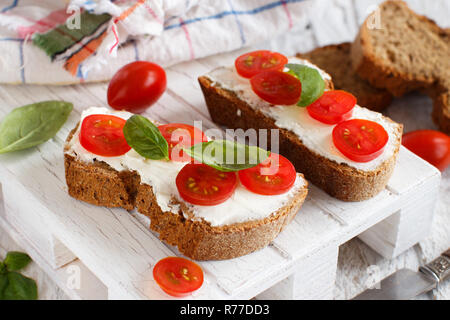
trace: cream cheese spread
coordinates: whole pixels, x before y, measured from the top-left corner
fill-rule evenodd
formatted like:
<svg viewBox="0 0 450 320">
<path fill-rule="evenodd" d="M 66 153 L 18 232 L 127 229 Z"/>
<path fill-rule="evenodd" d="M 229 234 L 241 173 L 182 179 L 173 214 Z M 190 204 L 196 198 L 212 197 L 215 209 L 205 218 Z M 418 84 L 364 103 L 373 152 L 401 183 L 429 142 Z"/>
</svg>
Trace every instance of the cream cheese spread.
<svg viewBox="0 0 450 320">
<path fill-rule="evenodd" d="M 273 105 L 263 100 L 256 95 L 252 89 L 249 80 L 238 75 L 234 66 L 218 68 L 205 75 L 213 84 L 227 90 L 233 91 L 240 99 L 244 101 L 252 108 L 258 110 L 267 116 L 275 120 L 275 124 L 280 128 L 286 129 L 296 134 L 305 146 L 320 155 L 336 162 L 340 164 L 344 163 L 354 168 L 364 171 L 371 171 L 379 167 L 382 163 L 391 158 L 397 148 L 397 144 L 398 124 L 385 118 L 379 113 L 370 110 L 356 105 L 354 108 L 352 118 L 365 119 L 376 122 L 383 126 L 389 135 L 389 139 L 382 154 L 373 160 L 365 163 L 355 162 L 345 157 L 334 145 L 332 139 L 332 132 L 335 125 L 327 125 L 310 117 L 306 109 L 295 105 L 287 106 L 283 106 Z M 329 80 L 332 78 L 326 73 L 306 60 L 295 58 L 289 58 L 289 63 L 303 64 L 314 68 L 318 70 L 324 80 Z"/>
<path fill-rule="evenodd" d="M 132 149 L 123 155 L 115 157 L 104 157 L 96 155 L 88 151 L 80 144 L 79 137 L 80 125 L 70 141 L 66 153 L 86 163 L 91 163 L 95 160 L 105 162 L 117 171 L 128 170 L 137 172 L 141 178 L 141 183 L 151 185 L 158 204 L 162 210 L 178 214 L 181 209 L 179 205 L 173 204 L 172 197 L 182 202 L 175 183 L 176 176 L 186 163 L 171 161 L 145 159 Z M 259 195 L 249 191 L 239 183 L 231 198 L 218 205 L 212 206 L 202 206 L 185 203 L 194 216 L 194 220 L 203 220 L 208 222 L 213 226 L 223 226 L 237 223 L 263 219 L 285 206 L 298 191 L 306 185 L 305 180 L 298 174 L 293 187 L 286 194 L 270 196 Z M 126 120 L 134 114 L 123 111 L 115 111 L 105 108 L 92 107 L 82 112 L 80 123 L 88 116 L 94 114 L 104 114 L 117 116 Z"/>
</svg>

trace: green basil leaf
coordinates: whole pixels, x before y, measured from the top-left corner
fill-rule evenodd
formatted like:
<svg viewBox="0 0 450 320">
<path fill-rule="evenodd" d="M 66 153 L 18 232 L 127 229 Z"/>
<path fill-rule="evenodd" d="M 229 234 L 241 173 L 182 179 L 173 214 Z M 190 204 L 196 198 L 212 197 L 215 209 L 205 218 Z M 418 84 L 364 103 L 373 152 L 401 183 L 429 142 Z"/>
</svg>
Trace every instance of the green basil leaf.
<svg viewBox="0 0 450 320">
<path fill-rule="evenodd" d="M 156 160 L 165 159 L 169 160 L 168 143 L 162 135 L 157 127 L 145 117 L 138 115 L 134 115 L 128 119 L 123 129 L 124 136 L 127 142 L 137 153 L 146 158 Z"/>
<path fill-rule="evenodd" d="M 0 274 L 6 273 L 7 271 L 6 265 L 2 262 L 0 262 Z"/>
<path fill-rule="evenodd" d="M 319 72 L 315 69 L 304 65 L 298 64 L 286 64 L 285 67 L 289 69 L 288 73 L 298 78 L 302 85 L 302 90 L 300 100 L 297 104 L 298 106 L 305 107 L 311 104 L 319 98 L 323 94 L 325 87 L 325 83 Z"/>
<path fill-rule="evenodd" d="M 207 142 L 199 143 L 189 148 L 183 148 L 184 151 L 190 156 L 196 160 L 212 167 L 218 170 L 227 172 L 232 171 L 237 171 L 253 167 L 264 161 L 269 156 L 270 152 L 255 146 L 250 146 L 226 140 L 214 140 Z"/>
<path fill-rule="evenodd" d="M 13 252 L 8 252 L 4 261 L 4 263 L 9 271 L 16 271 L 20 270 L 24 268 L 32 261 L 28 254 L 19 252 Z"/>
<path fill-rule="evenodd" d="M 6 273 L 2 274 L 0 274 L 0 300 L 4 300 L 4 292 L 9 283 L 8 278 Z"/>
<path fill-rule="evenodd" d="M 6 274 L 8 281 L 8 283 L 3 292 L 3 299 L 8 300 L 36 300 L 38 295 L 37 292 L 37 287 L 36 282 L 32 279 L 26 277 L 16 272 L 9 272 Z"/>
<path fill-rule="evenodd" d="M 66 121 L 73 108 L 73 104 L 61 101 L 46 101 L 38 103 L 32 104 L 20 107 L 15 109 L 6 116 L 0 124 L 0 154 L 15 151 L 26 149 L 40 144 L 48 140 L 54 136 Z"/>
</svg>

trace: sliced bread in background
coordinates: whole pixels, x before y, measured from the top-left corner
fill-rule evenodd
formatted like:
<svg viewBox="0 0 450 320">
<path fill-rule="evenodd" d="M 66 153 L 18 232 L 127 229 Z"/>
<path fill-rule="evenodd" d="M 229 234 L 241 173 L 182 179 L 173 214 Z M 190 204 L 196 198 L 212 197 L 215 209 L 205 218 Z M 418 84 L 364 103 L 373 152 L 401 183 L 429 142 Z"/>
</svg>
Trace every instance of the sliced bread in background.
<svg viewBox="0 0 450 320">
<path fill-rule="evenodd" d="M 352 63 L 350 55 L 351 51 L 351 43 L 344 43 L 336 45 L 330 45 L 318 48 L 310 52 L 297 54 L 297 56 L 308 60 L 327 72 L 332 77 L 335 89 L 344 90 L 353 94 L 357 99 L 359 105 L 378 112 L 384 110 L 392 102 L 392 95 L 386 89 L 379 89 L 372 86 L 366 81 L 360 78 L 352 69 Z"/>
<path fill-rule="evenodd" d="M 389 0 L 381 4 L 375 14 L 379 14 L 379 19 L 382 23 L 377 27 L 372 27 L 368 22 L 373 16 L 368 17 L 361 27 L 358 35 L 352 45 L 351 54 L 352 64 L 355 71 L 360 77 L 369 81 L 373 86 L 386 89 L 395 96 L 400 96 L 410 91 L 417 90 L 428 92 L 434 101 L 433 119 L 443 132 L 450 133 L 450 107 L 448 98 L 450 90 L 450 42 L 450 31 L 439 27 L 435 22 L 423 16 L 417 14 L 409 8 L 405 2 Z"/>
</svg>

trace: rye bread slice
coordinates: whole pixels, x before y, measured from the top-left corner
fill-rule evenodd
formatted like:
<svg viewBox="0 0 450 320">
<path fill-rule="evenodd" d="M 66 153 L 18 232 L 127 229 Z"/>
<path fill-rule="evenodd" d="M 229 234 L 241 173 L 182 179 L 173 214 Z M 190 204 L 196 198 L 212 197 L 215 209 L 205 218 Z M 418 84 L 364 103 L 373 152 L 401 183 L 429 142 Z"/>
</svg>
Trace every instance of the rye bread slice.
<svg viewBox="0 0 450 320">
<path fill-rule="evenodd" d="M 374 111 L 381 111 L 390 105 L 393 97 L 386 89 L 379 89 L 372 86 L 365 80 L 359 77 L 352 69 L 351 50 L 351 43 L 348 42 L 340 44 L 321 47 L 306 53 L 298 53 L 297 57 L 308 60 L 331 75 L 335 89 L 344 90 L 353 94 L 357 99 L 359 105 Z"/>
<path fill-rule="evenodd" d="M 400 145 L 402 126 L 398 125 L 397 139 L 396 143 L 397 147 L 391 158 L 381 164 L 375 171 L 362 171 L 344 164 L 340 164 L 322 156 L 307 148 L 295 133 L 285 129 L 277 127 L 273 119 L 265 115 L 260 111 L 250 106 L 233 92 L 213 83 L 209 78 L 202 76 L 198 79 L 205 98 L 206 104 L 212 119 L 216 123 L 232 129 L 279 129 L 279 152 L 291 161 L 298 172 L 302 172 L 308 180 L 332 196 L 344 201 L 361 201 L 371 198 L 384 189 L 393 171 Z M 267 140 L 270 150 L 270 130 L 268 130 L 268 136 Z M 332 82 L 326 82 L 329 89 L 333 87 Z"/>
<path fill-rule="evenodd" d="M 351 55 L 353 67 L 360 77 L 369 81 L 373 86 L 386 89 L 396 96 L 400 96 L 410 91 L 417 90 L 428 92 L 433 99 L 439 99 L 434 101 L 433 119 L 443 132 L 450 133 L 450 107 L 448 103 L 448 95 L 450 88 L 450 29 L 442 29 L 433 21 L 412 11 L 404 1 L 386 1 L 380 5 L 378 10 L 373 14 L 378 14 L 382 26 L 372 28 L 368 22 L 374 17 L 370 15 L 362 25 L 352 47 Z"/>
<path fill-rule="evenodd" d="M 117 171 L 104 162 L 86 163 L 65 152 L 65 173 L 69 196 L 96 205 L 108 207 L 121 207 L 127 210 L 136 208 L 138 212 L 150 218 L 150 229 L 158 233 L 160 239 L 173 246 L 177 246 L 180 252 L 191 259 L 200 260 L 223 260 L 242 256 L 263 248 L 276 238 L 279 233 L 292 221 L 306 198 L 307 192 L 307 181 L 297 192 L 287 204 L 269 216 L 263 219 L 223 226 L 212 226 L 208 221 L 188 219 L 193 216 L 184 203 L 179 203 L 182 209 L 177 214 L 162 211 L 150 185 L 142 184 L 138 173 L 131 171 Z M 74 128 L 65 142 L 69 143 L 77 128 Z M 65 151 L 69 150 L 66 144 Z"/>
</svg>

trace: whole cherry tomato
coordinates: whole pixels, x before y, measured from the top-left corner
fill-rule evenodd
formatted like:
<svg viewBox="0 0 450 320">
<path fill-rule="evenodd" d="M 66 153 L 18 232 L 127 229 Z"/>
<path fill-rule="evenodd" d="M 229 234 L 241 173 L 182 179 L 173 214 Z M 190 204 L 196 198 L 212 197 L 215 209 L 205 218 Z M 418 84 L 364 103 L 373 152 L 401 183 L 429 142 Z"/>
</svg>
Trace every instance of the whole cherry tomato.
<svg viewBox="0 0 450 320">
<path fill-rule="evenodd" d="M 433 130 L 418 130 L 407 133 L 403 135 L 402 144 L 408 149 L 433 165 L 443 172 L 450 164 L 450 137 L 447 135 L 441 132 Z"/>
<path fill-rule="evenodd" d="M 166 75 L 164 69 L 158 65 L 147 61 L 137 61 L 128 64 L 119 69 L 110 81 L 107 92 L 107 97 L 108 103 L 113 109 L 120 110 L 126 110 L 135 113 L 141 113 L 157 101 L 165 91 L 166 87 Z"/>
</svg>

